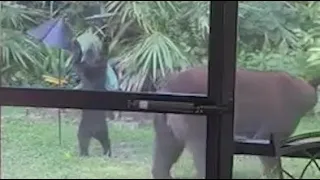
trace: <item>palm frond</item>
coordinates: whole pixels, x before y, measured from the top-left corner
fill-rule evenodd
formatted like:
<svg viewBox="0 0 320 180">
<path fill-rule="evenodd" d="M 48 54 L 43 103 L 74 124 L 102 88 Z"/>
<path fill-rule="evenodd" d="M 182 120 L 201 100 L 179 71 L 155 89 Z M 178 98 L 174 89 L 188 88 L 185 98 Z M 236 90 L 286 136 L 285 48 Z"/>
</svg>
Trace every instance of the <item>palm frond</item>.
<svg viewBox="0 0 320 180">
<path fill-rule="evenodd" d="M 6 29 L 2 28 L 0 34 L 0 39 L 2 43 L 0 43 L 0 47 L 2 51 L 3 62 L 8 65 L 13 64 L 20 65 L 22 69 L 23 68 L 27 69 L 36 65 L 37 65 L 37 60 L 36 60 L 34 55 L 37 54 L 37 48 L 38 46 L 33 42 L 25 37 L 22 33 L 13 31 L 10 29 Z"/>
<path fill-rule="evenodd" d="M 296 14 L 296 9 L 285 1 L 271 2 L 261 2 L 255 1 L 249 2 L 239 2 L 239 28 L 240 38 L 258 37 L 259 35 L 263 40 L 264 33 L 268 33 L 269 39 L 278 44 L 284 38 L 286 42 L 295 44 L 299 42 L 295 35 L 291 29 L 298 28 L 298 23 L 292 23 L 297 21 L 295 14 Z"/>
<path fill-rule="evenodd" d="M 2 8 L 0 12 L 0 23 L 3 28 L 8 28 L 18 30 L 25 30 L 34 26 L 38 24 L 39 22 L 38 23 L 39 18 L 41 18 L 45 17 L 46 13 L 43 11 L 36 9 L 32 9 L 22 5 L 10 3 L 8 1 L 4 1 L 3 3 L 2 1 Z"/>
<path fill-rule="evenodd" d="M 147 37 L 142 37 L 137 44 L 134 44 L 132 49 L 125 52 L 122 56 L 121 61 L 119 65 L 125 72 L 131 76 L 135 74 L 141 78 L 141 82 L 150 74 L 153 80 L 155 82 L 159 75 L 163 77 L 168 72 L 166 71 L 172 72 L 178 68 L 185 67 L 190 65 L 188 58 L 186 58 L 185 54 L 181 51 L 179 46 L 169 38 L 163 34 L 159 32 L 155 32 Z M 130 89 L 130 85 L 126 88 Z"/>
</svg>

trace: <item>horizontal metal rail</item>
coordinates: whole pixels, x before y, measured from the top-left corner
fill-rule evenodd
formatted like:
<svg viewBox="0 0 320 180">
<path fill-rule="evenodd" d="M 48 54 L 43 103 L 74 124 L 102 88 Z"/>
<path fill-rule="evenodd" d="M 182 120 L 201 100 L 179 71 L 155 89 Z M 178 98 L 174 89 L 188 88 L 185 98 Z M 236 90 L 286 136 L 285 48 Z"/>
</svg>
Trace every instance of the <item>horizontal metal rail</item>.
<svg viewBox="0 0 320 180">
<path fill-rule="evenodd" d="M 320 152 L 320 136 L 318 139 L 314 138 L 310 138 L 310 140 L 308 141 L 294 142 L 282 145 L 280 149 L 280 155 L 284 157 L 303 158 L 310 158 L 310 155 L 314 156 Z M 257 155 L 268 156 L 276 156 L 275 151 L 275 149 L 273 143 L 269 140 L 260 140 L 254 139 L 256 140 L 248 139 L 236 139 L 234 143 L 235 143 L 235 154 Z M 320 156 L 315 158 L 320 159 Z M 308 151 L 308 154 L 304 153 Z"/>
<path fill-rule="evenodd" d="M 208 99 L 204 96 L 180 94 L 162 94 L 140 93 L 105 91 L 86 91 L 62 89 L 36 89 L 22 88 L 0 87 L 0 106 L 22 106 L 31 107 L 54 108 L 64 108 L 83 109 L 106 110 L 129 111 L 164 113 L 194 114 L 196 109 L 185 109 L 185 110 L 173 108 L 171 109 L 167 107 L 166 109 L 159 110 L 152 108 L 144 108 L 139 106 L 135 101 L 149 101 L 174 102 L 204 105 L 208 105 Z M 195 112 L 200 115 L 204 115 L 206 112 Z"/>
</svg>

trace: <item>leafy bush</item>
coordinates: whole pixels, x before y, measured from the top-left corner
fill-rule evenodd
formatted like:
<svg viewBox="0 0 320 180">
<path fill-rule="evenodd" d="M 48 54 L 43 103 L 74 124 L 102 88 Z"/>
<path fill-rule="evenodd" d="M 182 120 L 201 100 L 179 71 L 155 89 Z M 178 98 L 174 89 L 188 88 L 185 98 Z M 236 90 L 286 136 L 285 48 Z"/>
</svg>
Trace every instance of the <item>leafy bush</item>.
<svg viewBox="0 0 320 180">
<path fill-rule="evenodd" d="M 209 2 L 187 1 L 180 2 L 176 1 L 151 2 L 133 1 L 97 1 L 93 2 L 55 1 L 2 1 L 0 15 L 1 24 L 0 45 L 2 49 L 2 59 L 1 63 L 2 81 L 11 85 L 19 85 L 24 84 L 29 86 L 35 84 L 46 87 L 51 86 L 43 81 L 42 76 L 47 75 L 62 78 L 74 82 L 68 86 L 73 87 L 76 80 L 69 59 L 69 54 L 58 50 L 52 50 L 27 38 L 23 33 L 27 29 L 35 26 L 50 18 L 65 15 L 70 25 L 77 36 L 89 29 L 93 29 L 105 44 L 104 53 L 114 60 L 115 67 L 119 75 L 122 89 L 130 91 L 139 91 L 148 80 L 154 83 L 162 79 L 166 74 L 184 69 L 184 68 L 205 63 L 207 56 L 207 52 L 209 25 Z M 320 18 L 320 3 L 313 1 L 275 1 L 271 2 L 259 1 L 240 1 L 239 6 L 238 66 L 252 69 L 267 70 L 282 70 L 306 79 L 319 76 L 318 72 L 320 60 L 319 22 Z M 61 63 L 62 68 L 58 67 L 60 59 Z"/>
</svg>

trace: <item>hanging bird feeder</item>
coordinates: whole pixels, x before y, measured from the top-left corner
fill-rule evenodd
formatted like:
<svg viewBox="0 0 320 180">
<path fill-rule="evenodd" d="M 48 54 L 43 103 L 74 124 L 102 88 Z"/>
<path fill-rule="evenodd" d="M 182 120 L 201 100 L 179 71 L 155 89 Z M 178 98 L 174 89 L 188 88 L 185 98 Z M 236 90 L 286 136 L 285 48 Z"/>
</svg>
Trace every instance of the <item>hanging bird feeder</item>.
<svg viewBox="0 0 320 180">
<path fill-rule="evenodd" d="M 55 48 L 71 51 L 72 49 L 72 44 L 73 34 L 70 28 L 64 20 L 64 18 L 56 18 L 45 22 L 37 27 L 27 31 L 27 34 L 31 36 L 33 38 L 45 44 L 50 47 Z M 58 115 L 58 124 L 59 144 L 61 145 L 62 138 L 61 131 L 61 112 L 59 108 Z M 60 81 L 61 77 L 61 73 L 59 70 L 59 85 L 61 84 Z M 61 67 L 61 62 L 59 59 L 59 67 Z"/>
</svg>

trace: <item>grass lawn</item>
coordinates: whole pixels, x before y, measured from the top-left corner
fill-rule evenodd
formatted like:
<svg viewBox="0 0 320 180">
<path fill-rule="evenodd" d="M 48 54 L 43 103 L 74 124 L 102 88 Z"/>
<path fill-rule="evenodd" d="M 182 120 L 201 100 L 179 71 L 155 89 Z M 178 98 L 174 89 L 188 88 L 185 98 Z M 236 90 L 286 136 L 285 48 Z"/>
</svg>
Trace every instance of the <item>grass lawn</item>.
<svg viewBox="0 0 320 180">
<path fill-rule="evenodd" d="M 1 178 L 26 179 L 30 179 L 75 178 L 85 179 L 100 178 L 131 178 L 135 179 L 146 178 L 151 178 L 150 172 L 152 156 L 152 151 L 153 131 L 150 125 L 139 127 L 134 124 L 130 123 L 111 121 L 109 126 L 112 145 L 113 157 L 109 158 L 101 155 L 102 150 L 97 141 L 92 140 L 90 148 L 90 157 L 86 158 L 78 158 L 77 131 L 78 116 L 62 116 L 62 145 L 59 144 L 57 115 L 51 109 L 42 114 L 36 111 L 26 115 L 25 108 L 16 108 L 2 107 L 1 138 Z M 235 156 L 234 167 L 234 178 L 261 178 L 261 172 L 262 170 L 259 159 L 255 157 L 243 156 Z M 174 167 L 172 172 L 174 176 L 183 177 L 192 177 L 195 173 L 190 155 L 186 151 Z M 291 159 L 283 158 L 283 166 L 290 172 L 294 172 L 295 176 L 302 171 L 303 166 L 307 163 L 305 159 Z M 299 126 L 296 133 L 316 130 L 320 130 L 320 119 L 310 118 L 304 118 Z M 320 175 L 314 165 L 308 169 L 305 177 L 315 179 L 319 179 Z"/>
</svg>

